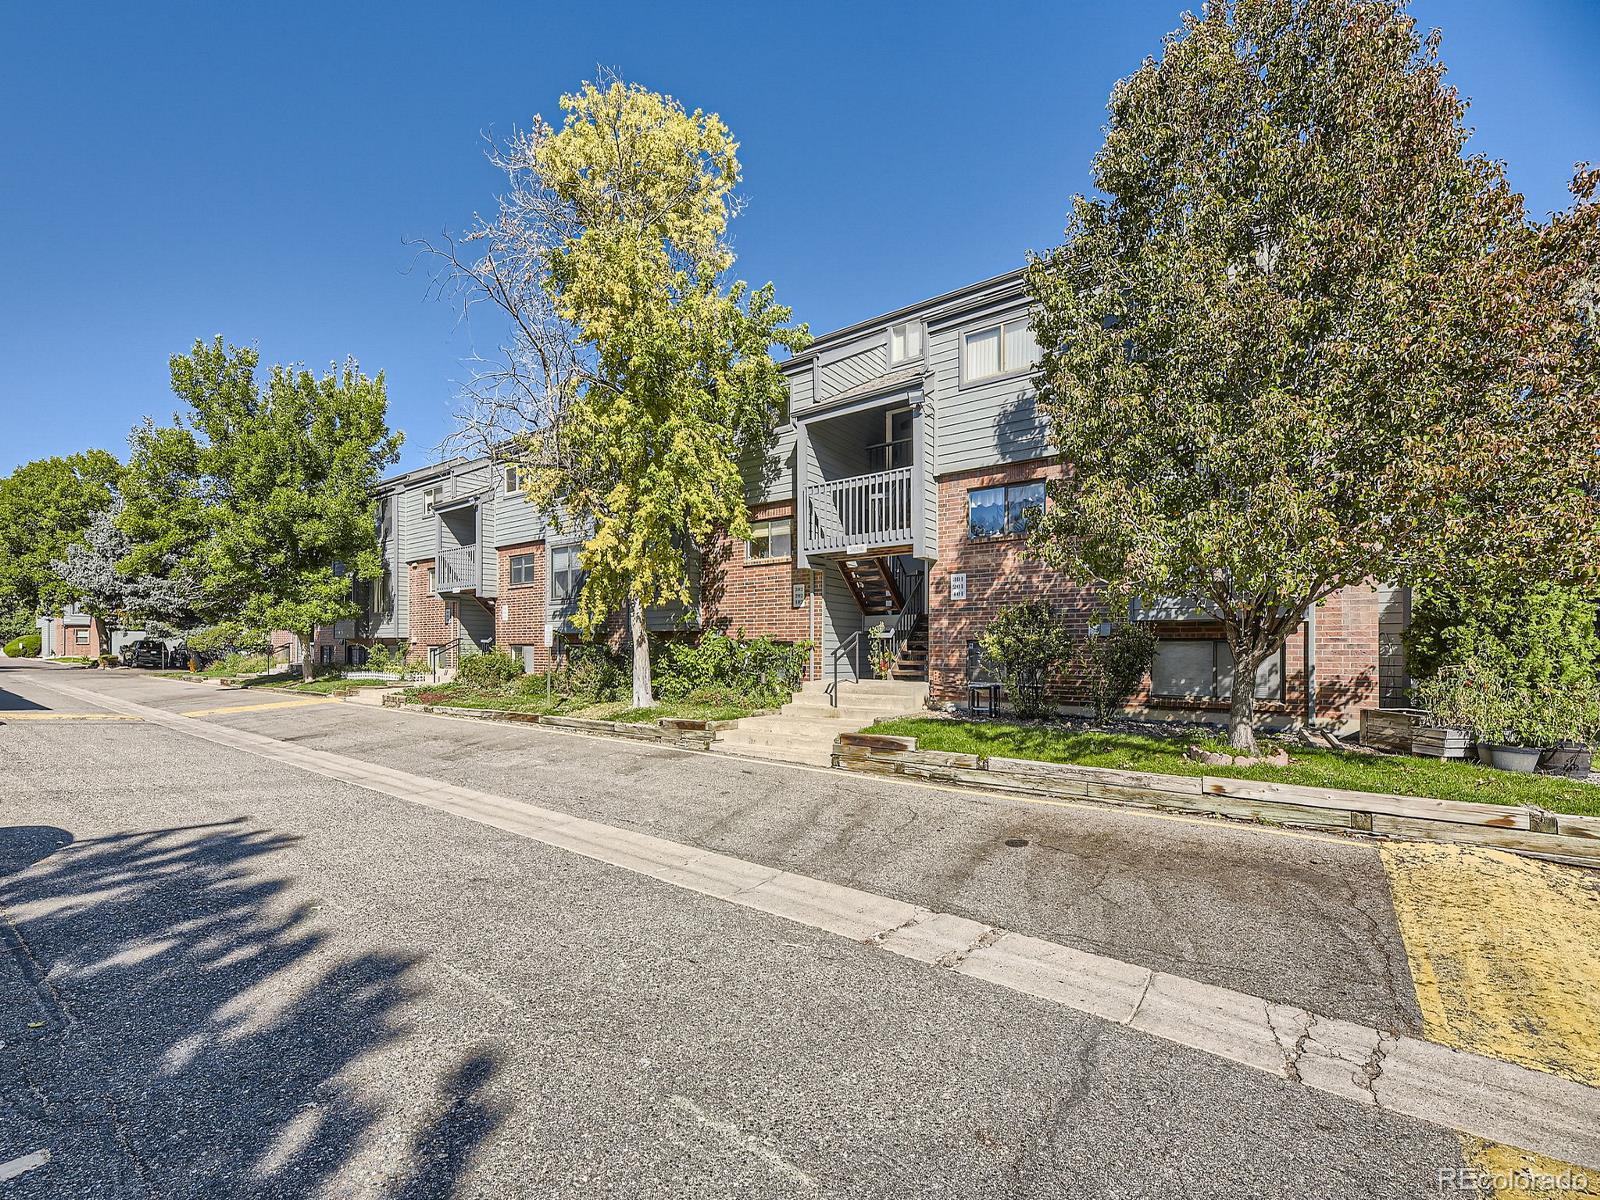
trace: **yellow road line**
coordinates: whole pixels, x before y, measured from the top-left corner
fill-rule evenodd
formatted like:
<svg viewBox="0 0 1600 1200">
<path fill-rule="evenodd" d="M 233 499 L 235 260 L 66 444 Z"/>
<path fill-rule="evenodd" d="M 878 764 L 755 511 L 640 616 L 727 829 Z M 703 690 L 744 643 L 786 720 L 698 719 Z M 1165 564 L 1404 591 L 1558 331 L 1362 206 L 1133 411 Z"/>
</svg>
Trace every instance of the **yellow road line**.
<svg viewBox="0 0 1600 1200">
<path fill-rule="evenodd" d="M 1417 843 L 1394 843 L 1381 849 L 1427 1037 L 1432 1041 L 1556 1074 L 1593 1086 L 1600 1085 L 1600 876 L 1582 869 L 1532 860 L 1495 850 Z M 1462 1139 L 1468 1163 L 1488 1178 L 1492 1195 L 1517 1194 L 1517 1178 L 1559 1179 L 1567 1165 L 1479 1139 Z M 1600 1197 L 1600 1163 L 1589 1163 L 1582 1172 L 1568 1172 L 1568 1187 L 1545 1185 L 1537 1194 L 1549 1197 Z"/>
<path fill-rule="evenodd" d="M 312 698 L 259 703 L 253 704 L 216 707 L 184 712 L 179 715 L 187 717 L 194 717 L 258 711 L 334 703 L 339 702 L 325 696 Z"/>
<path fill-rule="evenodd" d="M 54 712 L 15 712 L 0 710 L 0 722 L 61 720 L 137 722 L 142 721 L 141 717 L 123 714 L 90 712 L 82 713 Z"/>
</svg>

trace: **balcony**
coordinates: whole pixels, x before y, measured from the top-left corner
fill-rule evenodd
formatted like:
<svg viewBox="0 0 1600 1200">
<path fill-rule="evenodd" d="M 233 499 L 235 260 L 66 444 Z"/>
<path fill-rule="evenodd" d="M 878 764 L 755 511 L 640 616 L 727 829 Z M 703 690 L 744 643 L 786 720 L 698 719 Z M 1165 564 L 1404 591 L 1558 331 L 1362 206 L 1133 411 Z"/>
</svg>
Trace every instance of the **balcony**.
<svg viewBox="0 0 1600 1200">
<path fill-rule="evenodd" d="M 462 546 L 439 551 L 436 563 L 435 584 L 438 593 L 468 591 L 476 591 L 479 585 L 476 546 Z"/>
<path fill-rule="evenodd" d="M 913 468 L 908 466 L 806 486 L 804 493 L 806 515 L 803 530 L 803 549 L 806 554 L 853 553 L 910 547 L 914 542 Z"/>
</svg>

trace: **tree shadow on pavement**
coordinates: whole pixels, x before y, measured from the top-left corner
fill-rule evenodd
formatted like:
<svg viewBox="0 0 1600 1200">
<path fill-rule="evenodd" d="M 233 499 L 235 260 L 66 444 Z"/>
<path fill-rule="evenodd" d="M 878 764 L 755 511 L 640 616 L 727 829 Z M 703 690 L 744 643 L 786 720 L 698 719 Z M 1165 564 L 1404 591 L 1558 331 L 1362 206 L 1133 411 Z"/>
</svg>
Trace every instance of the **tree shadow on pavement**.
<svg viewBox="0 0 1600 1200">
<path fill-rule="evenodd" d="M 270 875 L 269 858 L 298 840 L 238 820 L 83 840 L 40 826 L 0 831 L 0 930 L 7 936 L 0 980 L 0 1062 L 17 1085 L 0 1111 L 0 1162 L 43 1147 L 52 1161 L 10 1182 L 8 1196 L 309 1197 L 322 1190 L 418 1200 L 452 1195 L 476 1148 L 505 1118 L 499 1106 L 484 1098 L 497 1071 L 497 1053 L 480 1049 L 433 1080 L 370 1058 L 408 1036 L 405 1009 L 423 994 L 417 957 L 380 951 L 341 956 L 315 921 L 316 902 L 291 897 L 292 880 Z M 394 1123 L 419 1109 L 433 1112 L 401 1158 Z M 358 1065 L 395 1074 L 357 1083 Z"/>
</svg>

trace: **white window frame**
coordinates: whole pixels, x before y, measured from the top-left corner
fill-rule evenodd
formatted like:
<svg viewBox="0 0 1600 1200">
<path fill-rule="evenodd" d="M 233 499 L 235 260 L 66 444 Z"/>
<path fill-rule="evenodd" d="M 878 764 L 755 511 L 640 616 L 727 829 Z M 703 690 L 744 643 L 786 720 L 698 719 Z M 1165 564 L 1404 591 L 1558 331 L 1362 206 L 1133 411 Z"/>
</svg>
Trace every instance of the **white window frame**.
<svg viewBox="0 0 1600 1200">
<path fill-rule="evenodd" d="M 431 595 L 438 595 L 436 584 L 437 575 L 435 566 L 429 566 L 426 571 L 427 579 L 427 592 Z"/>
<path fill-rule="evenodd" d="M 1024 315 L 1002 321 L 993 322 L 962 331 L 960 342 L 960 362 L 961 386 L 982 382 L 987 382 L 1030 372 L 1037 366 L 1038 360 L 1019 366 L 1014 366 L 1006 362 L 1007 330 L 1019 324 L 1025 326 L 1029 324 L 1029 317 Z M 997 371 L 979 376 L 971 375 L 968 371 L 968 340 L 995 332 L 998 336 L 997 361 L 1000 367 Z"/>
<path fill-rule="evenodd" d="M 422 503 L 424 515 L 432 514 L 438 503 L 442 500 L 444 489 L 442 485 L 434 485 L 422 490 Z"/>
<path fill-rule="evenodd" d="M 537 581 L 536 555 L 532 552 L 508 555 L 508 587 L 526 587 L 535 585 Z M 522 582 L 518 582 L 516 575 L 518 559 L 527 559 L 528 578 Z"/>
<path fill-rule="evenodd" d="M 571 543 L 564 545 L 550 547 L 547 551 L 549 560 L 547 595 L 552 607 L 564 608 L 576 602 L 587 574 L 581 566 L 580 558 L 582 543 Z M 556 592 L 557 575 L 564 575 L 568 580 L 567 594 L 561 595 Z M 556 566 L 558 557 L 567 559 L 570 565 L 564 568 Z M 576 587 L 570 585 L 575 577 L 577 581 Z"/>
<path fill-rule="evenodd" d="M 507 496 L 518 495 L 522 493 L 522 467 L 516 463 L 509 463 L 504 465 L 502 475 L 502 486 L 503 494 Z"/>
<path fill-rule="evenodd" d="M 888 326 L 887 337 L 887 361 L 890 366 L 921 360 L 923 356 L 925 339 L 922 321 L 909 320 Z M 898 356 L 895 352 L 895 340 L 897 332 L 900 336 L 903 346 L 908 347 L 914 335 L 916 346 L 914 350 L 907 348 Z"/>
<path fill-rule="evenodd" d="M 745 542 L 745 562 L 765 563 L 789 561 L 793 558 L 794 526 L 793 517 L 785 516 L 750 522 L 752 537 Z M 786 527 L 789 538 L 789 551 L 783 554 L 757 553 L 755 546 L 756 540 L 755 535 L 759 529 L 766 531 L 766 541 L 770 551 L 771 541 L 771 531 L 778 526 Z"/>
<path fill-rule="evenodd" d="M 90 631 L 86 628 L 77 628 L 75 631 L 75 644 L 86 646 L 89 644 L 89 635 Z"/>
</svg>

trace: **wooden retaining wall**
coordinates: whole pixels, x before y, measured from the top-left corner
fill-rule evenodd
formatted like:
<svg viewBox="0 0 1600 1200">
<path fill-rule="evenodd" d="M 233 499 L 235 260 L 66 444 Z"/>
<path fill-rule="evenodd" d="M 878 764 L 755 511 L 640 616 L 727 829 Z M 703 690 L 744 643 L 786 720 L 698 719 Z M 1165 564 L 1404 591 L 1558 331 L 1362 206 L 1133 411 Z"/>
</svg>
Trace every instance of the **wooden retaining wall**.
<svg viewBox="0 0 1600 1200">
<path fill-rule="evenodd" d="M 893 775 L 996 792 L 1085 800 L 1387 837 L 1483 845 L 1540 858 L 1600 867 L 1600 818 L 1557 814 L 1532 806 L 1510 806 L 1319 788 L 1216 776 L 1176 776 L 919 749 L 916 738 L 849 732 L 836 738 L 832 765 L 846 770 Z"/>
</svg>

